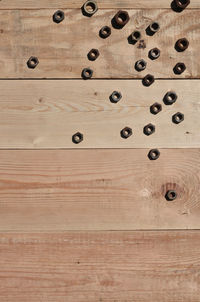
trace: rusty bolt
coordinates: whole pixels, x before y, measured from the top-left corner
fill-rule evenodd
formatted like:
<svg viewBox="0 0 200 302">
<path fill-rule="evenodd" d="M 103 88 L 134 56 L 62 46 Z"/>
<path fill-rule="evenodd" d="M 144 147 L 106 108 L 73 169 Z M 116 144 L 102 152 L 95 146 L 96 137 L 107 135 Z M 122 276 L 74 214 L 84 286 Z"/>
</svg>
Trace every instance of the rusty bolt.
<svg viewBox="0 0 200 302">
<path fill-rule="evenodd" d="M 160 56 L 160 50 L 158 48 L 154 48 L 150 50 L 149 53 L 149 58 L 153 60 L 158 59 Z"/>
<path fill-rule="evenodd" d="M 110 100 L 112 103 L 116 103 L 120 101 L 122 97 L 122 96 L 121 92 L 116 91 L 112 91 L 114 92 L 110 95 Z"/>
<path fill-rule="evenodd" d="M 167 191 L 165 196 L 166 200 L 171 201 L 175 200 L 177 198 L 177 194 L 176 191 L 172 190 L 169 190 Z"/>
<path fill-rule="evenodd" d="M 173 123 L 178 124 L 184 121 L 184 115 L 185 114 L 178 112 L 172 116 L 172 119 Z"/>
<path fill-rule="evenodd" d="M 155 80 L 153 75 L 148 74 L 148 75 L 145 76 L 142 81 L 143 85 L 148 87 L 149 86 L 153 84 Z"/>
<path fill-rule="evenodd" d="M 125 127 L 125 128 L 121 130 L 121 137 L 125 139 L 129 138 L 132 134 L 132 129 L 128 127 Z"/>
<path fill-rule="evenodd" d="M 82 71 L 82 75 L 83 79 L 90 79 L 91 78 L 93 74 L 93 70 L 89 68 L 84 68 Z"/>
<path fill-rule="evenodd" d="M 130 18 L 129 19 L 129 15 L 128 12 L 120 10 L 121 11 L 118 11 L 116 15 L 115 15 L 113 19 L 113 23 L 114 27 L 121 28 L 123 28 L 128 22 Z"/>
<path fill-rule="evenodd" d="M 145 70 L 147 64 L 146 61 L 145 62 L 142 58 L 141 60 L 138 60 L 135 64 L 135 68 L 138 72 L 141 71 Z"/>
<path fill-rule="evenodd" d="M 110 36 L 111 34 L 111 28 L 108 26 L 104 26 L 100 29 L 99 33 L 100 37 L 104 39 Z"/>
<path fill-rule="evenodd" d="M 89 60 L 94 61 L 99 57 L 99 53 L 100 54 L 98 49 L 91 49 L 88 54 L 89 55 L 87 55 Z"/>
<path fill-rule="evenodd" d="M 31 56 L 27 62 L 27 66 L 32 69 L 36 68 L 36 67 L 39 63 L 39 61 L 37 57 Z"/>
<path fill-rule="evenodd" d="M 183 10 L 184 9 L 190 4 L 190 0 L 174 0 L 175 6 L 179 9 Z"/>
<path fill-rule="evenodd" d="M 150 123 L 151 124 L 146 125 L 143 130 L 144 134 L 148 136 L 154 133 L 155 131 L 155 126 L 154 125 Z"/>
<path fill-rule="evenodd" d="M 186 67 L 184 63 L 180 63 L 180 62 L 176 64 L 174 68 L 175 69 L 173 69 L 175 74 L 182 74 L 186 69 Z"/>
<path fill-rule="evenodd" d="M 166 105 L 171 105 L 176 102 L 177 98 L 177 94 L 175 92 L 171 91 L 170 91 L 166 93 L 163 99 L 163 101 L 165 104 Z"/>
<path fill-rule="evenodd" d="M 96 1 L 90 0 L 92 1 L 86 1 L 82 8 L 82 10 L 83 14 L 89 17 L 90 17 L 96 13 L 98 9 L 98 7 Z"/>
<path fill-rule="evenodd" d="M 72 139 L 73 143 L 78 144 L 83 141 L 83 134 L 79 132 L 75 133 L 72 137 Z"/>
<path fill-rule="evenodd" d="M 186 50 L 187 49 L 189 45 L 189 41 L 185 38 L 182 38 L 178 40 L 177 41 L 175 45 L 175 49 L 179 52 L 182 52 Z"/>
<path fill-rule="evenodd" d="M 160 151 L 157 149 L 151 149 L 148 154 L 149 159 L 152 160 L 157 160 L 160 156 Z"/>
<path fill-rule="evenodd" d="M 59 10 L 55 12 L 53 16 L 53 20 L 55 23 L 59 23 L 63 21 L 65 17 L 64 12 L 60 10 Z"/>
<path fill-rule="evenodd" d="M 162 105 L 158 103 L 154 103 L 150 108 L 150 112 L 155 115 L 162 111 Z"/>
</svg>

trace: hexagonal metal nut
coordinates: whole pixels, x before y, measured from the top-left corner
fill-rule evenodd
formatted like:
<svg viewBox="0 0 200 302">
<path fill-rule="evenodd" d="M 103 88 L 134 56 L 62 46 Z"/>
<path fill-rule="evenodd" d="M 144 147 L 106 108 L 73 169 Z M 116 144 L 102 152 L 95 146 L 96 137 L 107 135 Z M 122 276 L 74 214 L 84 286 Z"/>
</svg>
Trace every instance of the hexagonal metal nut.
<svg viewBox="0 0 200 302">
<path fill-rule="evenodd" d="M 172 116 L 172 119 L 173 123 L 178 124 L 184 121 L 184 114 L 180 112 L 178 112 Z"/>
<path fill-rule="evenodd" d="M 131 128 L 129 127 L 125 127 L 125 128 L 121 130 L 121 137 L 125 139 L 129 138 L 133 133 Z"/>
<path fill-rule="evenodd" d="M 79 132 L 75 133 L 72 137 L 72 139 L 73 143 L 78 144 L 83 141 L 83 134 Z"/>
<path fill-rule="evenodd" d="M 53 17 L 53 21 L 56 23 L 59 23 L 63 21 L 65 17 L 64 12 L 60 10 L 58 10 L 54 13 Z"/>
<path fill-rule="evenodd" d="M 110 100 L 112 103 L 116 103 L 120 101 L 122 97 L 122 96 L 121 92 L 117 91 L 113 91 L 111 95 L 110 96 Z"/>
<path fill-rule="evenodd" d="M 87 55 L 89 60 L 94 61 L 98 58 L 100 54 L 98 49 L 91 49 L 88 54 L 89 55 Z"/>
<path fill-rule="evenodd" d="M 155 125 L 151 124 L 150 122 L 149 124 L 145 126 L 143 130 L 144 134 L 148 136 L 153 134 L 155 131 Z"/>
<path fill-rule="evenodd" d="M 154 103 L 150 108 L 150 112 L 155 115 L 162 111 L 162 105 L 158 103 Z"/>
<path fill-rule="evenodd" d="M 37 57 L 33 56 L 31 56 L 27 62 L 27 64 L 28 68 L 35 69 L 33 68 L 37 68 L 36 67 L 39 63 L 39 61 Z"/>
</svg>

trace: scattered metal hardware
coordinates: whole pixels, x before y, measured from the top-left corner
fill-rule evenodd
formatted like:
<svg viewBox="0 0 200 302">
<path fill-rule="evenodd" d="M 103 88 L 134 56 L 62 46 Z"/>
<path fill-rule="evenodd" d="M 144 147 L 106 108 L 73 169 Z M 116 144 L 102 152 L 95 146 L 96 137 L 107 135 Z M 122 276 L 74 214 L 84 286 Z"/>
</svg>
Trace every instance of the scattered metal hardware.
<svg viewBox="0 0 200 302">
<path fill-rule="evenodd" d="M 157 160 L 160 156 L 160 151 L 157 149 L 151 149 L 148 154 L 149 159 L 152 160 Z"/>
<path fill-rule="evenodd" d="M 72 139 L 73 143 L 78 144 L 83 141 L 83 134 L 79 132 L 75 133 L 72 137 Z"/>
<path fill-rule="evenodd" d="M 31 56 L 27 62 L 27 66 L 32 69 L 34 69 L 39 63 L 39 61 L 37 57 Z"/>
<path fill-rule="evenodd" d="M 180 62 L 176 64 L 174 68 L 175 69 L 173 69 L 175 74 L 182 74 L 186 69 L 186 67 L 184 63 L 180 63 Z"/>
<path fill-rule="evenodd" d="M 172 116 L 172 119 L 173 123 L 178 124 L 184 121 L 184 115 L 185 114 L 178 112 Z"/>
<path fill-rule="evenodd" d="M 167 105 L 171 105 L 176 102 L 177 98 L 177 94 L 175 92 L 171 91 L 170 91 L 166 93 L 163 99 L 163 102 Z"/>
<path fill-rule="evenodd" d="M 116 103 L 120 101 L 122 97 L 122 96 L 121 92 L 116 91 L 112 91 L 114 92 L 110 95 L 110 100 L 112 103 Z"/>
<path fill-rule="evenodd" d="M 92 61 L 94 61 L 99 57 L 99 53 L 100 54 L 98 49 L 91 49 L 88 54 L 88 59 Z"/>
<path fill-rule="evenodd" d="M 82 71 L 82 77 L 85 79 L 90 79 L 91 78 L 93 74 L 93 70 L 89 68 L 84 68 Z"/>
<path fill-rule="evenodd" d="M 175 45 L 175 49 L 179 52 L 183 52 L 184 51 L 188 48 L 189 44 L 189 42 L 186 38 L 182 38 L 178 40 Z"/>
<path fill-rule="evenodd" d="M 179 9 L 183 10 L 184 9 L 190 4 L 190 0 L 174 0 L 175 6 Z"/>
<path fill-rule="evenodd" d="M 83 14 L 89 17 L 90 17 L 95 14 L 98 10 L 98 7 L 96 1 L 90 0 L 92 1 L 88 0 L 90 1 L 86 1 L 82 8 L 82 10 Z"/>
<path fill-rule="evenodd" d="M 55 23 L 59 23 L 63 21 L 65 17 L 64 12 L 60 10 L 59 10 L 55 12 L 53 16 L 53 20 Z"/>
<path fill-rule="evenodd" d="M 121 137 L 125 139 L 129 138 L 132 134 L 132 129 L 128 127 L 125 127 L 125 128 L 121 130 Z"/>
<path fill-rule="evenodd" d="M 158 48 L 154 48 L 150 50 L 149 53 L 149 58 L 153 60 L 158 59 L 160 56 L 160 50 Z"/>
<path fill-rule="evenodd" d="M 165 196 L 166 200 L 171 201 L 175 200 L 177 198 L 177 194 L 176 191 L 172 190 L 169 190 L 167 191 Z"/>
<path fill-rule="evenodd" d="M 99 33 L 100 37 L 104 39 L 110 36 L 111 34 L 111 28 L 108 26 L 104 26 L 100 29 Z"/>
<path fill-rule="evenodd" d="M 157 22 L 153 22 L 147 27 L 146 32 L 148 35 L 153 35 L 157 32 L 159 31 L 160 27 L 159 23 Z"/>
<path fill-rule="evenodd" d="M 128 12 L 120 10 L 120 11 L 117 12 L 117 13 L 112 20 L 112 23 L 115 28 L 123 28 L 128 22 L 130 20 Z"/>
<path fill-rule="evenodd" d="M 130 37 L 131 41 L 135 43 L 141 39 L 141 33 L 139 31 L 135 31 L 131 33 Z"/>
<path fill-rule="evenodd" d="M 138 72 L 141 71 L 145 70 L 147 64 L 146 61 L 145 62 L 142 58 L 141 60 L 138 60 L 135 64 L 135 68 Z"/>
<path fill-rule="evenodd" d="M 153 84 L 155 80 L 153 75 L 149 74 L 145 76 L 142 81 L 143 85 L 148 87 L 149 86 Z"/>
<path fill-rule="evenodd" d="M 158 103 L 154 103 L 150 108 L 150 112 L 155 115 L 162 111 L 162 105 Z"/>
<path fill-rule="evenodd" d="M 154 125 L 150 123 L 151 124 L 146 125 L 143 130 L 144 134 L 148 136 L 154 133 L 155 131 L 155 126 Z"/>
</svg>

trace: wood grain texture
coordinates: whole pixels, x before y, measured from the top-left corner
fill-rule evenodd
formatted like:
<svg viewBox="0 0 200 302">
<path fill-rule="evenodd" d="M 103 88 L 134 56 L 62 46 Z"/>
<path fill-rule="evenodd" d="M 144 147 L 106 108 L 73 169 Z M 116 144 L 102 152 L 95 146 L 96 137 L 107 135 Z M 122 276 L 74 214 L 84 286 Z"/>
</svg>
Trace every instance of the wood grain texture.
<svg viewBox="0 0 200 302">
<path fill-rule="evenodd" d="M 25 231 L 29 232 L 42 231 L 89 230 L 123 230 L 146 229 L 200 229 L 200 193 L 199 189 L 200 173 L 200 149 L 162 149 L 160 158 L 156 161 L 150 161 L 147 156 L 149 150 L 141 149 L 119 150 L 100 150 L 42 150 L 34 151 L 10 150 L 0 151 L 0 231 Z M 166 201 L 165 194 L 171 189 L 177 190 L 178 198 L 173 202 Z"/>
<path fill-rule="evenodd" d="M 0 263 L 1 267 L 0 276 L 1 283 L 0 290 L 1 302 L 47 302 L 69 302 L 73 301 L 80 302 L 109 302 L 113 301 L 122 302 L 158 302 L 162 301 L 169 302 L 199 302 L 200 288 L 200 231 L 151 232 L 101 232 L 81 233 L 45 234 L 9 234 L 1 233 L 0 238 Z"/>
<path fill-rule="evenodd" d="M 24 80 L 10 81 L 2 81 L 0 83 L 0 148 L 99 148 L 184 148 L 200 147 L 200 118 L 200 104 L 199 100 L 200 84 L 199 80 L 172 81 L 168 80 L 158 80 L 151 87 L 147 88 L 142 85 L 140 80 L 85 81 L 79 80 L 75 81 L 71 80 L 42 80 L 28 81 Z M 172 90 L 176 91 L 178 97 L 177 101 L 173 106 L 168 106 L 163 103 L 165 93 Z M 116 104 L 111 103 L 109 97 L 114 90 L 121 91 L 123 98 Z M 150 106 L 156 102 L 162 103 L 163 111 L 156 115 L 150 114 Z M 181 111 L 185 116 L 185 120 L 177 126 L 172 121 L 172 115 Z M 150 136 L 146 136 L 143 132 L 144 126 L 150 123 L 155 124 L 156 132 Z M 72 135 L 78 131 L 84 134 L 84 141 L 77 145 L 72 142 Z M 132 127 L 133 135 L 127 139 L 123 139 L 120 134 L 121 130 L 127 126 Z"/>
<path fill-rule="evenodd" d="M 200 78 L 200 10 L 186 10 L 179 15 L 170 9 L 162 10 L 157 9 L 153 10 L 146 9 L 142 10 L 128 10 L 131 19 L 127 25 L 121 30 L 112 29 L 112 33 L 110 37 L 106 39 L 101 39 L 98 34 L 101 27 L 105 25 L 110 25 L 111 20 L 117 10 L 99 10 L 93 18 L 89 18 L 82 15 L 80 9 L 74 9 L 64 10 L 65 14 L 65 20 L 59 24 L 52 21 L 52 17 L 56 9 L 27 10 L 0 10 L 0 69 L 1 71 L 0 78 L 81 78 L 81 73 L 84 67 L 90 67 L 94 70 L 93 78 L 143 78 L 147 73 L 151 73 L 157 78 Z M 189 48 L 183 53 L 178 53 L 174 48 L 175 43 L 178 39 L 185 37 L 189 40 L 190 44 Z M 142 35 L 142 40 L 135 45 L 129 44 L 127 39 L 131 32 L 136 29 L 140 30 Z M 160 25 L 160 31 L 152 37 L 147 35 L 145 30 L 152 21 L 157 21 Z M 153 61 L 148 58 L 148 51 L 154 47 L 158 47 L 161 51 L 161 55 L 158 60 Z M 92 62 L 88 60 L 87 55 L 91 48 L 98 48 L 100 52 L 100 56 L 96 61 Z M 140 73 L 135 70 L 135 62 L 142 58 L 147 60 L 147 69 Z M 177 62 L 184 62 L 187 68 L 185 72 L 181 75 L 175 75 L 173 69 Z M 32 56 L 36 56 L 39 60 L 39 65 L 34 69 L 28 69 L 26 62 Z"/>
<path fill-rule="evenodd" d="M 80 8 L 84 4 L 85 0 L 58 0 L 54 1 L 44 0 L 8 0 L 10 1 L 4 0 L 0 0 L 0 9 L 30 9 L 53 8 Z M 172 0 L 161 0 L 163 1 L 153 0 L 150 1 L 148 0 L 97 0 L 98 6 L 100 9 L 105 8 L 141 8 L 145 9 L 160 8 L 170 8 Z M 200 4 L 199 0 L 191 0 L 191 2 L 187 9 L 193 9 L 200 8 Z"/>
</svg>

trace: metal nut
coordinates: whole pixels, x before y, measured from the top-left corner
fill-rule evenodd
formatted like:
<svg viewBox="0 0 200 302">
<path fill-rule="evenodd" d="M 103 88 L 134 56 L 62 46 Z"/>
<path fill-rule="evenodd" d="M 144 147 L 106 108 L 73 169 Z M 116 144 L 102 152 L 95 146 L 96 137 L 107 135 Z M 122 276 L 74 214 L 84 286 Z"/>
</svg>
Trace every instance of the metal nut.
<svg viewBox="0 0 200 302">
<path fill-rule="evenodd" d="M 144 134 L 148 136 L 154 133 L 155 131 L 155 126 L 154 125 L 150 123 L 151 124 L 146 125 L 143 130 Z"/>
<path fill-rule="evenodd" d="M 160 156 L 160 151 L 157 149 L 151 149 L 148 154 L 149 159 L 152 160 L 157 160 Z"/>
<path fill-rule="evenodd" d="M 158 33 L 158 31 L 160 28 L 160 26 L 158 22 L 153 22 L 149 25 L 149 29 L 152 34 L 155 34 L 157 31 Z"/>
<path fill-rule="evenodd" d="M 177 63 L 174 68 L 175 69 L 173 69 L 175 74 L 182 74 L 186 69 L 186 67 L 184 63 Z"/>
<path fill-rule="evenodd" d="M 183 114 L 179 112 L 178 112 L 172 116 L 172 119 L 173 123 L 178 124 L 184 121 L 184 114 Z"/>
<path fill-rule="evenodd" d="M 75 133 L 72 137 L 72 139 L 73 143 L 78 144 L 83 141 L 83 134 L 79 132 Z"/>
<path fill-rule="evenodd" d="M 172 190 L 169 190 L 167 191 L 165 196 L 166 200 L 171 201 L 175 200 L 177 198 L 177 194 L 176 191 Z"/>
<path fill-rule="evenodd" d="M 53 20 L 55 23 L 59 23 L 63 21 L 65 17 L 64 12 L 60 10 L 59 10 L 55 12 L 53 16 Z"/>
<path fill-rule="evenodd" d="M 119 28 L 123 28 L 128 22 L 130 18 L 129 19 L 129 15 L 128 12 L 120 10 L 121 11 L 118 11 L 116 15 L 115 15 L 113 19 L 114 25 L 115 27 Z"/>
<path fill-rule="evenodd" d="M 130 37 L 133 42 L 136 42 L 140 40 L 141 38 L 141 33 L 139 31 L 135 31 L 131 33 Z"/>
<path fill-rule="evenodd" d="M 167 105 L 171 105 L 176 102 L 177 98 L 177 94 L 175 92 L 171 91 L 170 91 L 166 93 L 163 99 L 163 102 Z"/>
<path fill-rule="evenodd" d="M 135 64 L 135 68 L 138 72 L 141 71 L 145 70 L 147 64 L 146 61 L 145 62 L 142 58 L 141 60 L 138 60 Z"/>
<path fill-rule="evenodd" d="M 129 138 L 132 134 L 132 129 L 128 127 L 125 127 L 125 128 L 121 130 L 121 137 L 125 139 Z"/>
<path fill-rule="evenodd" d="M 112 91 L 114 92 L 110 95 L 110 100 L 112 103 L 116 103 L 120 101 L 122 97 L 122 96 L 121 92 L 116 91 Z"/>
<path fill-rule="evenodd" d="M 90 0 L 92 1 L 86 1 L 82 8 L 82 10 L 83 14 L 90 17 L 96 13 L 98 9 L 98 7 L 96 1 Z"/>
<path fill-rule="evenodd" d="M 88 59 L 92 61 L 94 61 L 99 57 L 99 53 L 100 54 L 98 49 L 91 49 L 88 54 Z"/>
<path fill-rule="evenodd" d="M 158 59 L 160 56 L 160 50 L 158 48 L 154 48 L 150 50 L 149 53 L 149 58 L 153 60 Z"/>
<path fill-rule="evenodd" d="M 182 52 L 186 50 L 189 46 L 189 42 L 186 38 L 182 38 L 178 40 L 177 41 L 175 45 L 175 49 L 179 52 Z"/>
<path fill-rule="evenodd" d="M 31 56 L 27 62 L 27 66 L 32 69 L 34 69 L 39 63 L 39 61 L 37 57 Z"/>
<path fill-rule="evenodd" d="M 180 9 L 184 9 L 190 4 L 190 0 L 174 0 L 176 7 Z"/>
<path fill-rule="evenodd" d="M 162 111 L 162 105 L 158 103 L 154 103 L 150 108 L 150 112 L 155 115 Z"/>
<path fill-rule="evenodd" d="M 99 33 L 100 37 L 104 39 L 110 36 L 111 34 L 111 28 L 108 26 L 104 26 L 100 29 Z"/>
<path fill-rule="evenodd" d="M 93 70 L 89 68 L 84 68 L 82 71 L 82 75 L 83 79 L 90 79 L 91 78 L 93 74 Z"/>
<path fill-rule="evenodd" d="M 155 80 L 153 75 L 148 74 L 148 75 L 145 76 L 142 81 L 143 85 L 148 87 L 149 86 L 153 84 Z"/>
</svg>

